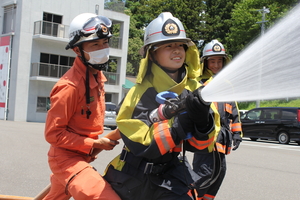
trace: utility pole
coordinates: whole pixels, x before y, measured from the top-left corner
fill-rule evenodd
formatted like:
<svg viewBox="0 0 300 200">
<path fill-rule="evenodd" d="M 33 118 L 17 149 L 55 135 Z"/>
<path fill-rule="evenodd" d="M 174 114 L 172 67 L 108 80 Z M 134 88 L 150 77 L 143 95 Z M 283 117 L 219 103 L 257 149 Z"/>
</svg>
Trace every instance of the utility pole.
<svg viewBox="0 0 300 200">
<path fill-rule="evenodd" d="M 266 13 L 270 13 L 270 11 L 268 7 L 267 9 L 264 5 L 263 9 L 257 10 L 258 11 L 262 13 L 262 21 L 258 22 L 255 23 L 259 23 L 257 24 L 262 23 L 261 28 L 261 35 L 263 35 L 265 31 L 265 24 L 264 23 L 269 21 L 267 20 L 265 20 L 265 15 Z"/>
<path fill-rule="evenodd" d="M 262 13 L 262 21 L 258 22 L 255 23 L 259 23 L 257 24 L 261 23 L 261 35 L 264 35 L 265 29 L 265 22 L 268 22 L 268 20 L 265 20 L 265 15 L 266 13 L 270 13 L 270 11 L 268 7 L 267 9 L 264 5 L 263 9 L 257 10 L 257 11 Z M 256 107 L 260 107 L 260 100 L 257 100 L 256 103 Z"/>
</svg>

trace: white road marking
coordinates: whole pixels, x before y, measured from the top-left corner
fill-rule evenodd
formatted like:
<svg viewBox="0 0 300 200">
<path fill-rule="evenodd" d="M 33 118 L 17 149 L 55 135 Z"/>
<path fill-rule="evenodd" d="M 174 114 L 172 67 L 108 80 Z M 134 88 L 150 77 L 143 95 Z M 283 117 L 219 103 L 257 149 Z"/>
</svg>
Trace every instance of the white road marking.
<svg viewBox="0 0 300 200">
<path fill-rule="evenodd" d="M 241 145 L 257 147 L 268 148 L 278 149 L 287 150 L 296 151 L 300 151 L 300 146 L 285 145 L 281 144 L 264 143 L 262 144 L 263 143 L 258 143 L 256 144 L 253 142 L 243 140 L 243 143 L 242 141 Z"/>
</svg>

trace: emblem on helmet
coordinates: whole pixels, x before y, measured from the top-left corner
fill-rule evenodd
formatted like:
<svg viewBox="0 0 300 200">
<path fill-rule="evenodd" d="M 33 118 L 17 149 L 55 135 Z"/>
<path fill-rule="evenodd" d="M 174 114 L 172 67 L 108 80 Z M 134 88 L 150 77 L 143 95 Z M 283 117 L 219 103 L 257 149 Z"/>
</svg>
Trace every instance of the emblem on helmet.
<svg viewBox="0 0 300 200">
<path fill-rule="evenodd" d="M 178 40 L 182 41 L 187 42 L 187 43 L 191 41 L 191 39 L 186 37 L 186 33 L 184 27 L 182 23 L 178 18 L 174 17 L 173 16 L 170 12 L 163 12 L 156 18 L 152 21 L 150 23 L 146 28 L 144 36 L 144 44 L 142 48 L 140 50 L 140 54 L 144 56 L 145 52 L 148 48 L 147 47 L 152 44 L 168 41 L 174 40 Z"/>
<path fill-rule="evenodd" d="M 214 53 L 215 52 L 221 52 L 222 51 L 222 47 L 218 44 L 215 44 L 212 49 Z"/>
<path fill-rule="evenodd" d="M 178 29 L 176 25 L 174 24 L 167 24 L 165 27 L 165 31 L 169 34 L 176 34 L 178 31 Z"/>
<path fill-rule="evenodd" d="M 174 20 L 170 19 L 169 19 L 164 23 L 163 28 L 163 30 L 162 31 L 165 36 L 174 35 L 179 35 L 179 28 L 177 24 Z"/>
</svg>

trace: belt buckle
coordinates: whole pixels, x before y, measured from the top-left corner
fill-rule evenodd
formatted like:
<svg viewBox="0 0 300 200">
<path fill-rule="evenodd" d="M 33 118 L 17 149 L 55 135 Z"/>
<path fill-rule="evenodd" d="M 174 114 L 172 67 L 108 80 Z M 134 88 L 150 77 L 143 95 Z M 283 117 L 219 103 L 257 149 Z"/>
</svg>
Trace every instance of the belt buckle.
<svg viewBox="0 0 300 200">
<path fill-rule="evenodd" d="M 154 163 L 147 162 L 144 170 L 144 174 L 150 174 L 152 172 L 153 164 Z"/>
</svg>

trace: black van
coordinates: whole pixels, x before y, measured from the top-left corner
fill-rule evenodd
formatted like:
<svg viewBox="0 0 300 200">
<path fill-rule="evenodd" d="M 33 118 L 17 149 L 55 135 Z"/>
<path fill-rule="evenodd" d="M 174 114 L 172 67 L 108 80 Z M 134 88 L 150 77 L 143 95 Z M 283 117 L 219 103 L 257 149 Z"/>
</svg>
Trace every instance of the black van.
<svg viewBox="0 0 300 200">
<path fill-rule="evenodd" d="M 296 107 L 263 107 L 259 108 L 255 108 L 247 112 L 244 118 L 241 119 L 242 125 L 243 136 L 248 137 L 253 141 L 259 139 L 278 140 L 282 144 L 287 144 L 291 141 L 296 141 L 300 146 L 300 108 Z"/>
</svg>

